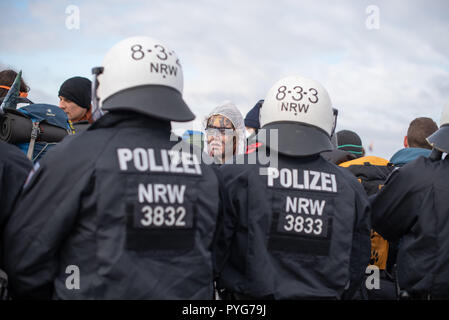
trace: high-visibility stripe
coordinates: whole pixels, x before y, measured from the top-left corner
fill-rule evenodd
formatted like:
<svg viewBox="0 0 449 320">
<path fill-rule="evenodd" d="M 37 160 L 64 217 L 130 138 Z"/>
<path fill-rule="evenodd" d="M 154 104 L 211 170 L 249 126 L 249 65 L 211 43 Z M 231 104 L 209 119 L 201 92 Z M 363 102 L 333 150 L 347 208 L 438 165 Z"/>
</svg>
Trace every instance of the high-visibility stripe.
<svg viewBox="0 0 449 320">
<path fill-rule="evenodd" d="M 361 145 L 357 145 L 348 144 L 344 145 L 340 145 L 336 148 L 349 147 L 362 148 L 362 147 Z"/>
</svg>

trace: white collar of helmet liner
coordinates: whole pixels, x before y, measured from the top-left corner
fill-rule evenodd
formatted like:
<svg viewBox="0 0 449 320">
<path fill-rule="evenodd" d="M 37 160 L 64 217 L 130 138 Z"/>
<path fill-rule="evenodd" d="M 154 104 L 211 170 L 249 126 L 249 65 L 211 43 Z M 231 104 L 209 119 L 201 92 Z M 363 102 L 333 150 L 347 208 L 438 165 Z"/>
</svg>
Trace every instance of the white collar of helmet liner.
<svg viewBox="0 0 449 320">
<path fill-rule="evenodd" d="M 93 68 L 92 73 L 94 74 L 92 94 L 94 107 L 93 114 L 98 110 L 130 110 L 148 115 L 159 119 L 183 122 L 194 120 L 195 116 L 184 101 L 182 97 L 183 87 L 183 74 L 182 67 L 175 52 L 158 40 L 143 36 L 137 36 L 122 40 L 111 48 L 104 58 L 102 67 Z"/>
<path fill-rule="evenodd" d="M 439 151 L 445 153 L 449 153 L 449 101 L 443 110 L 440 122 L 440 128 L 426 139 L 431 146 Z"/>
<path fill-rule="evenodd" d="M 280 153 L 291 156 L 309 156 L 334 149 L 331 142 L 331 137 L 335 130 L 337 115 L 337 110 L 332 108 L 330 97 L 324 87 L 316 81 L 298 76 L 290 76 L 280 80 L 271 87 L 260 110 L 260 122 L 262 130 L 258 133 L 258 140 Z"/>
</svg>

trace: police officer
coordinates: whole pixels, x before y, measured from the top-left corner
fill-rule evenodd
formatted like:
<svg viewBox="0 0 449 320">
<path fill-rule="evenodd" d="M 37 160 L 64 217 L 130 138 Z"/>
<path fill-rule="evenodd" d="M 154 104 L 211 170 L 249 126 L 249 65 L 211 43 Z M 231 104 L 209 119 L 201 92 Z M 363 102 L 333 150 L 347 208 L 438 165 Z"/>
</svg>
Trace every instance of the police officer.
<svg viewBox="0 0 449 320">
<path fill-rule="evenodd" d="M 12 210 L 28 174 L 32 168 L 32 164 L 25 156 L 18 147 L 0 140 L 0 245 L 2 242 L 3 228 L 8 220 Z M 11 86 L 3 86 L 9 91 L 2 96 L 4 96 L 0 105 L 0 124 L 2 127 L 0 137 L 7 135 L 5 127 L 5 110 L 15 109 L 18 102 L 21 97 L 20 88 L 27 89 L 27 86 L 21 80 L 21 70 L 18 74 L 11 70 L 7 70 L 0 72 L 0 79 L 6 76 L 10 77 L 12 76 L 14 80 Z M 0 268 L 3 268 L 2 250 L 2 246 L 0 246 Z"/>
<path fill-rule="evenodd" d="M 265 144 L 254 152 L 245 154 L 242 159 L 235 159 L 235 163 L 220 167 L 225 183 L 224 215 L 219 227 L 215 244 L 216 273 L 219 289 L 225 296 L 240 299 L 289 299 L 326 298 L 331 299 L 354 298 L 361 287 L 363 274 L 369 261 L 370 251 L 370 207 L 364 191 L 354 176 L 322 158 L 320 152 L 333 149 L 330 138 L 334 130 L 335 121 L 328 92 L 317 82 L 297 75 L 279 80 L 269 91 L 260 110 L 261 129 L 257 139 Z M 250 158 L 258 152 L 256 159 Z"/>
<path fill-rule="evenodd" d="M 392 172 L 384 187 L 372 203 L 372 215 L 373 229 L 389 241 L 396 241 L 400 239 L 399 250 L 397 258 L 397 274 L 401 298 L 422 299 L 449 299 L 449 204 L 448 200 L 449 188 L 449 157 L 441 159 L 442 153 L 449 153 L 449 103 L 443 111 L 440 129 L 426 139 L 434 149 L 431 157 L 421 157 Z"/>
<path fill-rule="evenodd" d="M 190 150 L 190 144 L 171 138 L 171 121 L 191 121 L 195 116 L 182 99 L 183 79 L 182 67 L 174 51 L 159 41 L 146 37 L 132 37 L 119 42 L 106 54 L 102 68 L 94 68 L 98 74 L 98 88 L 93 90 L 98 96 L 100 108 L 108 112 L 90 126 L 88 130 L 65 140 L 40 163 L 40 167 L 25 187 L 23 195 L 6 229 L 6 267 L 10 277 L 13 296 L 24 298 L 92 299 L 209 299 L 213 298 L 212 267 L 210 247 L 218 213 L 218 181 L 211 168 L 201 163 L 201 156 L 183 150 Z"/>
<path fill-rule="evenodd" d="M 6 289 L 6 276 L 1 269 L 3 268 L 3 251 L 4 247 L 3 240 L 3 231 L 12 211 L 27 176 L 32 168 L 32 164 L 20 150 L 15 146 L 2 141 L 0 141 L 0 225 L 0 300 L 5 297 Z"/>
<path fill-rule="evenodd" d="M 8 220 L 27 176 L 32 168 L 32 164 L 20 150 L 19 148 L 15 146 L 2 141 L 0 141 L 0 189 L 0 231 L 2 231 L 4 226 Z M 4 233 L 0 232 L 0 236 Z"/>
</svg>

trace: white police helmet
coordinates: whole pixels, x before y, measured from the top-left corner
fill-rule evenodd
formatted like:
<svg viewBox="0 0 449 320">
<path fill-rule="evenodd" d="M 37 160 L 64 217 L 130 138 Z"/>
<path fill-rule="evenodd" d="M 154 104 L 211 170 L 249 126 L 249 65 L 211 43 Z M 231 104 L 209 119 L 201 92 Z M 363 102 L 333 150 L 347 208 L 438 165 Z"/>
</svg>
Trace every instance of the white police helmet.
<svg viewBox="0 0 449 320">
<path fill-rule="evenodd" d="M 443 110 L 440 122 L 440 128 L 426 139 L 431 146 L 436 149 L 444 153 L 449 153 L 449 101 Z"/>
<path fill-rule="evenodd" d="M 335 129 L 336 121 L 336 114 L 328 94 L 324 87 L 316 81 L 298 76 L 290 76 L 280 80 L 270 89 L 260 110 L 260 123 L 262 130 L 258 136 L 259 140 L 266 143 L 270 148 L 287 155 L 296 156 L 307 156 L 334 149 L 331 142 L 331 137 Z M 277 145 L 273 145 L 269 138 L 273 129 L 278 129 L 278 138 Z"/>
<path fill-rule="evenodd" d="M 102 110 L 131 110 L 152 116 L 160 119 L 176 121 L 192 121 L 195 117 L 182 98 L 183 84 L 183 74 L 181 65 L 175 52 L 158 40 L 144 36 L 137 36 L 122 40 L 111 48 L 104 58 L 102 67 L 93 69 L 93 73 L 98 75 L 93 83 L 94 103 L 97 101 Z"/>
</svg>

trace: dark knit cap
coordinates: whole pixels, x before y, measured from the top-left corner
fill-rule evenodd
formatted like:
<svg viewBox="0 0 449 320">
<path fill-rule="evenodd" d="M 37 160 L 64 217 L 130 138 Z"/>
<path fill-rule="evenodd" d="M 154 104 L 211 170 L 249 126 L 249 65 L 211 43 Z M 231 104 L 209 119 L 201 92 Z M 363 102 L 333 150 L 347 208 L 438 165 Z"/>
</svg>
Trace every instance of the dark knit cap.
<svg viewBox="0 0 449 320">
<path fill-rule="evenodd" d="M 361 138 L 354 132 L 349 130 L 342 130 L 338 132 L 337 133 L 338 149 L 346 151 L 354 154 L 360 157 L 363 153 L 363 150 Z"/>
<path fill-rule="evenodd" d="M 91 104 L 91 82 L 89 79 L 82 77 L 73 77 L 66 80 L 61 86 L 59 90 L 58 96 L 61 96 L 76 103 L 79 106 L 86 109 L 89 109 Z"/>
<path fill-rule="evenodd" d="M 259 100 L 256 104 L 247 114 L 244 120 L 245 126 L 257 129 L 261 128 L 260 127 L 259 117 L 260 109 L 264 101 L 265 100 Z"/>
</svg>

